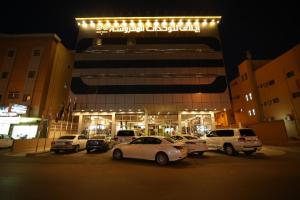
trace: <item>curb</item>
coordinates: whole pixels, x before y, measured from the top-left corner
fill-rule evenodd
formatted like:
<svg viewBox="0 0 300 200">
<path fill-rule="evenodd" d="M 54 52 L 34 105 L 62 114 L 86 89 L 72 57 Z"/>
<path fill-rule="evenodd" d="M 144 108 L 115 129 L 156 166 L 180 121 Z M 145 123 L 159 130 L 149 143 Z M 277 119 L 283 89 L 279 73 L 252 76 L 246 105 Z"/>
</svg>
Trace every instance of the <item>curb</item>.
<svg viewBox="0 0 300 200">
<path fill-rule="evenodd" d="M 38 155 L 45 154 L 50 152 L 50 150 L 49 151 L 35 152 L 27 153 L 24 155 L 28 157 Z"/>
</svg>

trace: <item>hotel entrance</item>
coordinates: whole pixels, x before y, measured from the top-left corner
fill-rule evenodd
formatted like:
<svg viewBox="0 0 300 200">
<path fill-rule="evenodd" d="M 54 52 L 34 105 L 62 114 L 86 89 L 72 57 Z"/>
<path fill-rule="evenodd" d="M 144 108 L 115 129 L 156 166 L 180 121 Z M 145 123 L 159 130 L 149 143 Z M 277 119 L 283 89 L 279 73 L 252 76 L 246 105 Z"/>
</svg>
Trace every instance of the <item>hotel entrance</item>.
<svg viewBox="0 0 300 200">
<path fill-rule="evenodd" d="M 161 113 L 154 115 L 149 115 L 148 118 L 148 133 L 149 135 L 164 136 L 170 136 L 175 135 L 178 131 L 178 115 L 176 114 L 166 113 L 168 114 L 159 114 Z"/>
<path fill-rule="evenodd" d="M 137 135 L 145 135 L 145 118 L 144 114 L 138 113 L 128 114 L 124 113 L 126 114 L 116 114 L 116 131 L 121 130 L 133 130 L 135 131 Z"/>
</svg>

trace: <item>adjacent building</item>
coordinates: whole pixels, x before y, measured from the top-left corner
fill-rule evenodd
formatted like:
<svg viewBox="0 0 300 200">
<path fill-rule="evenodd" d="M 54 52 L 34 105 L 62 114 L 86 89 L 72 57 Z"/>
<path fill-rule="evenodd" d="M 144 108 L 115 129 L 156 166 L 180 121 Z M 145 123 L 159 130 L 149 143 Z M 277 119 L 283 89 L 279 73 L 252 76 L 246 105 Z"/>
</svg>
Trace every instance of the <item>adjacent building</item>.
<svg viewBox="0 0 300 200">
<path fill-rule="evenodd" d="M 295 47 L 273 60 L 253 60 L 249 58 L 239 65 L 239 76 L 231 82 L 232 102 L 236 120 L 239 123 L 243 126 L 246 126 L 262 122 L 278 120 L 283 120 L 289 137 L 300 137 L 300 66 L 300 45 L 295 46 Z"/>
<path fill-rule="evenodd" d="M 16 138 L 31 138 L 36 136 L 39 123 L 42 119 L 54 119 L 63 106 L 67 102 L 73 64 L 73 54 L 61 44 L 61 40 L 56 34 L 40 34 L 18 35 L 6 35 L 2 34 L 0 37 L 0 103 L 1 107 L 0 114 L 0 134 L 9 134 Z"/>
<path fill-rule="evenodd" d="M 73 114 L 79 124 L 79 132 L 115 134 L 120 129 L 131 129 L 145 135 L 165 135 L 178 133 L 201 134 L 217 126 L 229 126 L 230 122 L 226 116 L 231 107 L 218 29 L 218 25 L 222 17 L 217 16 L 208 16 L 170 17 L 165 16 L 161 17 L 110 17 L 88 18 L 76 18 L 79 30 L 71 88 L 71 97 L 76 103 L 76 110 Z"/>
</svg>

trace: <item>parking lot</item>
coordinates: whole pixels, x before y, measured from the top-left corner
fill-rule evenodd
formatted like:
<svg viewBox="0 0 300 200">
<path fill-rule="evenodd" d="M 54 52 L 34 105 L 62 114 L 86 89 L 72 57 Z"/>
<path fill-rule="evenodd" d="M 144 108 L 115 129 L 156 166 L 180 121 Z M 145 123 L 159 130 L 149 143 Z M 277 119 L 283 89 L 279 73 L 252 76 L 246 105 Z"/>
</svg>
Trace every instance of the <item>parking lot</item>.
<svg viewBox="0 0 300 200">
<path fill-rule="evenodd" d="M 63 153 L 59 154 L 47 153 L 29 157 L 19 156 L 6 156 L 8 150 L 1 150 L 0 160 L 1 164 L 0 181 L 0 199 L 88 199 L 93 198 L 102 199 L 204 199 L 299 199 L 300 195 L 298 191 L 300 187 L 300 147 L 264 147 L 261 152 L 251 156 L 240 155 L 232 157 L 218 152 L 208 152 L 200 157 L 189 157 L 182 161 L 162 167 L 158 166 L 153 162 L 127 159 L 119 161 L 112 160 L 110 152 L 86 154 L 86 150 L 75 153 Z"/>
</svg>

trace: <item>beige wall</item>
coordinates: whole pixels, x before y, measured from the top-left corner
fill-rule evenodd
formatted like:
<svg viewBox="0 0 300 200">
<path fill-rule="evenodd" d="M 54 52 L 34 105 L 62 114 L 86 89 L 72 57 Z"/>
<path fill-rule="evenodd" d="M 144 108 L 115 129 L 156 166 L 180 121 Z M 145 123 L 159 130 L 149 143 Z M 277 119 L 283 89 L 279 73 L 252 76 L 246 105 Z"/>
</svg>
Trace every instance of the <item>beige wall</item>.
<svg viewBox="0 0 300 200">
<path fill-rule="evenodd" d="M 265 145 L 287 145 L 288 143 L 288 138 L 283 119 L 278 121 L 266 122 L 255 124 L 250 125 L 249 128 L 251 128 L 255 131 L 257 135 L 261 140 L 264 146 Z"/>
<path fill-rule="evenodd" d="M 42 138 L 38 139 L 20 140 L 14 140 L 14 142 L 12 148 L 12 152 L 16 153 L 20 153 L 40 151 L 46 151 L 50 150 L 51 144 L 51 142 L 54 140 L 51 138 L 48 139 Z"/>
</svg>

